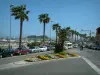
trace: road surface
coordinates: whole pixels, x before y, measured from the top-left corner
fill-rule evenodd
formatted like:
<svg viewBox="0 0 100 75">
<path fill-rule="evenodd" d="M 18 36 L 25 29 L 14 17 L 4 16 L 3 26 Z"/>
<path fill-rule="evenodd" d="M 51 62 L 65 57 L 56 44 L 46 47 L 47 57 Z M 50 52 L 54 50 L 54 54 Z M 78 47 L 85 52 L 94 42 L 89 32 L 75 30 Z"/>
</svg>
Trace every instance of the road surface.
<svg viewBox="0 0 100 75">
<path fill-rule="evenodd" d="M 30 65 L 17 68 L 13 68 L 2 70 L 0 70 L 0 75 L 100 75 L 100 51 L 91 50 L 89 49 L 85 49 L 82 51 L 81 51 L 77 48 L 73 49 L 66 50 L 69 52 L 76 53 L 77 53 L 82 57 L 80 58 L 71 59 L 61 60 L 53 61 L 41 63 L 39 64 L 32 64 Z M 0 65 L 4 64 L 3 63 L 3 62 L 6 63 L 7 63 L 23 59 L 24 58 L 29 56 L 20 56 L 18 57 L 12 57 L 1 59 L 0 60 Z M 91 61 L 93 66 L 94 65 L 97 67 L 90 67 L 92 66 L 87 63 L 88 62 L 90 63 Z M 88 59 L 88 61 L 84 60 L 83 57 L 87 59 Z"/>
</svg>

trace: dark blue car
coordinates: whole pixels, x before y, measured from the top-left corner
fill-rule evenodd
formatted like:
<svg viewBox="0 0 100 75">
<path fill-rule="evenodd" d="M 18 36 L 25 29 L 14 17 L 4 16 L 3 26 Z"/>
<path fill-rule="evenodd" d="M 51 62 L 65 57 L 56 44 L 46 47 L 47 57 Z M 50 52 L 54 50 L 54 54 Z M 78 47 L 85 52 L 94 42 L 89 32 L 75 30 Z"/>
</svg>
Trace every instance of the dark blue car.
<svg viewBox="0 0 100 75">
<path fill-rule="evenodd" d="M 12 49 L 8 49 L 10 48 L 6 49 L 0 49 L 0 58 L 6 57 L 13 56 L 13 54 L 14 50 Z"/>
<path fill-rule="evenodd" d="M 100 46 L 97 46 L 96 49 L 99 50 L 100 50 Z"/>
</svg>

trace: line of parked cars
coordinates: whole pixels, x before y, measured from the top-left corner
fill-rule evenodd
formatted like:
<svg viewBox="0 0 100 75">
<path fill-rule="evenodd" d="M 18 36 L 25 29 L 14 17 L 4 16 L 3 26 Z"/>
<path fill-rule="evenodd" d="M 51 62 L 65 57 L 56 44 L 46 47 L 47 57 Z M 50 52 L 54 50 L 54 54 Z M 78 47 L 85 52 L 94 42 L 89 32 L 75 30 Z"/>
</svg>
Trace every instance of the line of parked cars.
<svg viewBox="0 0 100 75">
<path fill-rule="evenodd" d="M 87 45 L 86 48 L 96 50 L 100 50 L 100 46 L 98 45 Z"/>
<path fill-rule="evenodd" d="M 1 49 L 0 47 L 0 58 L 7 57 L 15 55 L 23 55 L 31 53 L 41 52 L 53 50 L 55 48 L 52 46 L 39 46 L 41 47 L 37 46 L 35 46 L 28 49 L 26 48 L 21 48 L 11 49 L 13 48 Z"/>
</svg>

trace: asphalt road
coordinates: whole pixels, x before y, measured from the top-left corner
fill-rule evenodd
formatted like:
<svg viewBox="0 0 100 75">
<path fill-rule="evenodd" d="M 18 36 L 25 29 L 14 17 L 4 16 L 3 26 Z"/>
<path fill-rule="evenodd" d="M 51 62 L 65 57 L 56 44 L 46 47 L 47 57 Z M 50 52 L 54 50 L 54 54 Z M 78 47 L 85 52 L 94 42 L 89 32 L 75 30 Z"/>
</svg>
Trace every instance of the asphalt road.
<svg viewBox="0 0 100 75">
<path fill-rule="evenodd" d="M 75 58 L 77 59 L 72 59 L 62 60 L 52 61 L 44 63 L 39 64 L 35 64 L 28 66 L 26 66 L 18 68 L 11 69 L 5 70 L 0 70 L 0 75 L 98 75 L 84 60 L 80 58 Z"/>
<path fill-rule="evenodd" d="M 85 48 L 82 50 L 78 49 L 80 48 L 74 48 L 76 49 L 72 49 L 68 50 L 68 52 L 77 53 L 81 56 L 88 58 L 90 61 L 98 67 L 100 68 L 100 50 L 98 51 L 99 50 L 94 50 Z"/>
<path fill-rule="evenodd" d="M 47 62 L 45 63 L 38 64 L 34 64 L 22 67 L 9 69 L 1 70 L 0 71 L 0 75 L 99 75 L 96 71 L 87 64 L 86 61 L 85 61 L 81 58 L 76 58 L 74 59 L 60 60 Z M 87 49 L 85 49 L 81 51 L 77 48 L 73 49 L 66 50 L 69 52 L 76 53 L 77 53 L 81 56 L 87 58 L 94 64 L 98 67 L 100 68 L 100 51 L 93 50 Z M 30 56 L 42 54 L 46 54 L 47 52 L 42 52 L 42 53 L 31 54 L 22 56 L 18 56 L 6 58 L 0 59 L 0 65 L 5 64 L 11 62 L 19 61 L 24 59 L 25 58 Z M 48 53 L 52 53 L 50 52 L 48 52 Z"/>
</svg>

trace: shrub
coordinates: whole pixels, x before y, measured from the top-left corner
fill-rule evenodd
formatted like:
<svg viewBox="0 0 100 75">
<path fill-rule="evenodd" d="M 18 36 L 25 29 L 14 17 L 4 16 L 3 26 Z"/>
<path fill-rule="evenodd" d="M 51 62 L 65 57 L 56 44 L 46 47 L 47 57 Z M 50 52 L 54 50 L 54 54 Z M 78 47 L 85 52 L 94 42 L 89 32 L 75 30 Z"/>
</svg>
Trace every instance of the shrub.
<svg viewBox="0 0 100 75">
<path fill-rule="evenodd" d="M 32 62 L 39 61 L 39 59 L 37 58 L 26 58 L 24 61 Z"/>
<path fill-rule="evenodd" d="M 62 58 L 67 58 L 67 56 L 66 55 L 56 54 L 55 54 L 57 57 Z"/>
<path fill-rule="evenodd" d="M 26 58 L 25 61 L 32 62 L 33 62 L 32 58 Z"/>
<path fill-rule="evenodd" d="M 79 55 L 74 53 L 75 54 L 69 53 L 67 54 L 74 57 L 80 56 Z"/>
<path fill-rule="evenodd" d="M 64 51 L 62 52 L 61 52 L 58 54 L 64 55 L 68 54 Z"/>
<path fill-rule="evenodd" d="M 52 59 L 56 59 L 57 57 L 55 55 L 51 54 L 47 54 L 44 56 L 46 56 Z"/>
<path fill-rule="evenodd" d="M 52 59 L 46 56 L 42 55 L 37 57 L 40 59 L 45 60 L 50 60 Z"/>
</svg>

